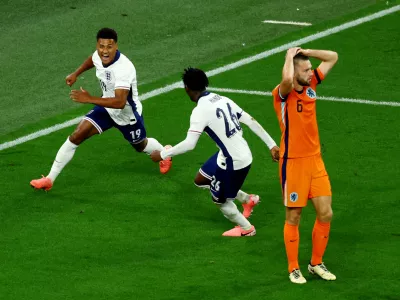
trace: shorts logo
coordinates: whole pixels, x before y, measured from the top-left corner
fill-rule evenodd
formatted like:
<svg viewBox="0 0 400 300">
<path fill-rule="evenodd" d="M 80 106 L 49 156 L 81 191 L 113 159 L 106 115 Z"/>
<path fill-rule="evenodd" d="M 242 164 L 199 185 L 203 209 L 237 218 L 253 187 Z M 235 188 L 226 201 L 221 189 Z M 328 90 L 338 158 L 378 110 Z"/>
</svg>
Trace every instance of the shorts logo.
<svg viewBox="0 0 400 300">
<path fill-rule="evenodd" d="M 106 80 L 109 81 L 111 80 L 111 72 L 107 71 L 105 72 Z"/>
<path fill-rule="evenodd" d="M 298 194 L 296 192 L 292 192 L 290 195 L 290 201 L 292 202 L 296 202 L 298 199 Z"/>
<path fill-rule="evenodd" d="M 306 91 L 307 96 L 314 99 L 315 97 L 316 99 L 316 92 L 310 87 L 308 87 Z"/>
</svg>

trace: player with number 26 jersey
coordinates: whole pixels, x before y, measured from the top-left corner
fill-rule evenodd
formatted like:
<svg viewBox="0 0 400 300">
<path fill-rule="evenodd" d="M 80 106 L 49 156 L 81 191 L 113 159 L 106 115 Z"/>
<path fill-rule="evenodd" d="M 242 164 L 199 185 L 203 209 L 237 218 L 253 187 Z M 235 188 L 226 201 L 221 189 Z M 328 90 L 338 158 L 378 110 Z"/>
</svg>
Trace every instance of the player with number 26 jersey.
<svg viewBox="0 0 400 300">
<path fill-rule="evenodd" d="M 214 93 L 204 92 L 199 99 L 196 106 L 193 110 L 191 115 L 189 132 L 200 135 L 204 130 L 214 141 L 220 150 L 217 159 L 217 164 L 221 169 L 232 170 L 238 170 L 249 166 L 252 162 L 252 154 L 246 141 L 243 137 L 243 132 L 241 128 L 239 120 L 244 112 L 239 106 L 230 99 Z"/>
<path fill-rule="evenodd" d="M 173 147 L 160 152 L 156 151 L 151 154 L 153 161 L 159 161 L 194 149 L 201 134 L 205 132 L 213 139 L 219 149 L 218 153 L 214 155 L 204 164 L 195 180 L 195 185 L 210 189 L 213 201 L 217 204 L 224 215 L 237 226 L 222 235 L 226 236 L 250 236 L 255 235 L 255 228 L 249 222 L 244 215 L 239 212 L 233 201 L 237 196 L 251 167 L 252 155 L 249 146 L 244 138 L 240 122 L 248 125 L 251 130 L 262 139 L 271 151 L 273 158 L 278 162 L 279 154 L 279 149 L 273 140 L 261 126 L 261 125 L 229 98 L 207 91 L 208 79 L 205 73 L 201 70 L 188 67 L 183 75 L 183 80 L 186 92 L 191 100 L 197 104 L 192 113 L 190 120 L 190 127 L 185 140 Z"/>
</svg>

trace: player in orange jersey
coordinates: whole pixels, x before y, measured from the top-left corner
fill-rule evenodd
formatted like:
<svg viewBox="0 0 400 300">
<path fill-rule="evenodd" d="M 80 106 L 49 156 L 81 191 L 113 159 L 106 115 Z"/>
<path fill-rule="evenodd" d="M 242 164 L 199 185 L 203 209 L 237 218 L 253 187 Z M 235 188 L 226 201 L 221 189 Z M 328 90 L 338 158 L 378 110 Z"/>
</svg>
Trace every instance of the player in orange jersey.
<svg viewBox="0 0 400 300">
<path fill-rule="evenodd" d="M 330 224 L 332 217 L 330 181 L 321 157 L 319 136 L 316 115 L 316 88 L 323 80 L 338 60 L 338 56 L 335 51 L 303 49 L 297 47 L 288 49 L 283 70 L 281 83 L 273 90 L 274 106 L 279 122 L 282 133 L 280 147 L 280 177 L 283 199 L 286 210 L 286 221 L 284 227 L 284 239 L 288 261 L 289 278 L 292 282 L 300 284 L 307 282 L 300 271 L 298 261 L 299 233 L 298 229 L 302 208 L 306 206 L 309 198 L 313 204 L 317 215 L 312 235 L 312 257 L 308 269 L 310 273 L 315 274 L 326 280 L 335 280 L 336 276 L 326 268 L 322 260 L 327 244 L 330 230 Z M 317 69 L 313 70 L 309 57 L 315 58 L 322 61 Z"/>
</svg>

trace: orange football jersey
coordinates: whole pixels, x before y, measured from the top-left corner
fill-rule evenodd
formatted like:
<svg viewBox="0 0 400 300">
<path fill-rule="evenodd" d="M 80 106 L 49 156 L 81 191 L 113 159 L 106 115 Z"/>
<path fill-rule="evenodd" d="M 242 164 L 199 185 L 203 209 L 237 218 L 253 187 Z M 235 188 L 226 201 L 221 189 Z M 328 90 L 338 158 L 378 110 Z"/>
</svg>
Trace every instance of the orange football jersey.
<svg viewBox="0 0 400 300">
<path fill-rule="evenodd" d="M 312 156 L 320 153 L 320 143 L 316 115 L 316 87 L 325 77 L 318 68 L 314 70 L 314 75 L 309 86 L 304 86 L 302 92 L 298 92 L 294 89 L 285 97 L 281 97 L 279 90 L 279 84 L 272 92 L 274 99 L 274 108 L 278 118 L 280 127 L 282 132 L 280 146 L 280 157 L 285 158 L 296 158 Z"/>
</svg>

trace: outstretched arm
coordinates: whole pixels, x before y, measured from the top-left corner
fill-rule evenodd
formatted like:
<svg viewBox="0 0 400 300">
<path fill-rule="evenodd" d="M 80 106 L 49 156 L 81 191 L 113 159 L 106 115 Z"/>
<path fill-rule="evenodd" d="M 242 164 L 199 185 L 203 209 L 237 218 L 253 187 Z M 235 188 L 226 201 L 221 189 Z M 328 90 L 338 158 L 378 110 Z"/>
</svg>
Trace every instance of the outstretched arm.
<svg viewBox="0 0 400 300">
<path fill-rule="evenodd" d="M 307 56 L 315 58 L 322 61 L 318 68 L 323 74 L 324 76 L 325 77 L 333 67 L 336 63 L 338 60 L 338 55 L 336 52 L 327 50 L 302 49 L 301 49 L 300 52 L 301 53 Z"/>
<path fill-rule="evenodd" d="M 279 160 L 279 149 L 276 144 L 274 140 L 272 138 L 258 122 L 247 113 L 243 111 L 239 120 L 243 123 L 247 125 L 268 147 L 270 149 L 272 158 L 275 162 Z"/>
<path fill-rule="evenodd" d="M 188 131 L 186 139 L 173 147 L 168 149 L 164 149 L 163 151 L 153 151 L 151 155 L 151 159 L 155 162 L 160 161 L 168 157 L 172 157 L 190 151 L 194 149 L 208 121 L 208 119 L 204 117 L 204 112 L 197 106 L 193 111 L 190 120 L 190 127 Z"/>
<path fill-rule="evenodd" d="M 70 74 L 66 77 L 66 83 L 68 86 L 72 86 L 76 81 L 78 76 L 84 72 L 94 67 L 92 56 L 89 56 L 82 64 L 79 68 L 72 73 Z"/>
<path fill-rule="evenodd" d="M 158 162 L 168 157 L 172 157 L 181 154 L 185 153 L 194 149 L 199 139 L 200 135 L 201 134 L 197 133 L 189 131 L 185 140 L 176 145 L 175 146 L 168 149 L 165 149 L 161 152 L 156 150 L 151 153 L 151 158 L 154 162 Z"/>
</svg>

